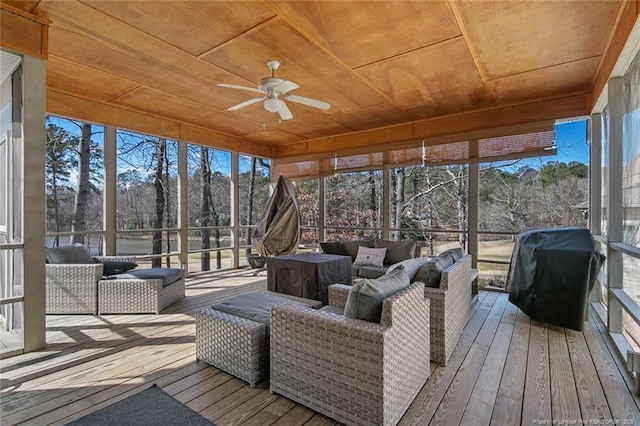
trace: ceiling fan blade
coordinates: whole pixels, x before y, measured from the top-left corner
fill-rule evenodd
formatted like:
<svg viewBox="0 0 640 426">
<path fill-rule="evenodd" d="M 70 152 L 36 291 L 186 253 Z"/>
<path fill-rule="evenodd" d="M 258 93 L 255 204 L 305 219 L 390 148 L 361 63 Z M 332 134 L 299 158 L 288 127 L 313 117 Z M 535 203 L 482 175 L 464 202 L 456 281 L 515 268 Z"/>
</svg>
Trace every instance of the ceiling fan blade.
<svg viewBox="0 0 640 426">
<path fill-rule="evenodd" d="M 314 99 L 304 97 L 295 95 L 285 95 L 285 99 L 293 102 L 298 103 L 316 108 L 324 110 L 328 110 L 330 108 L 330 104 L 326 102 Z"/>
<path fill-rule="evenodd" d="M 290 81 L 284 80 L 273 88 L 273 92 L 280 94 L 284 94 L 296 89 L 300 87 L 297 84 Z"/>
<path fill-rule="evenodd" d="M 293 118 L 293 116 L 290 110 L 284 101 L 283 103 L 282 101 L 282 105 L 278 112 L 282 120 L 288 120 L 292 118 Z"/>
<path fill-rule="evenodd" d="M 262 101 L 264 98 L 262 97 L 260 98 L 253 98 L 235 105 L 228 108 L 226 109 L 229 111 L 234 111 L 242 108 L 255 103 Z"/>
<path fill-rule="evenodd" d="M 264 94 L 264 92 L 260 89 L 243 86 L 220 83 L 216 86 L 227 88 L 243 90 L 252 92 L 257 93 Z"/>
</svg>

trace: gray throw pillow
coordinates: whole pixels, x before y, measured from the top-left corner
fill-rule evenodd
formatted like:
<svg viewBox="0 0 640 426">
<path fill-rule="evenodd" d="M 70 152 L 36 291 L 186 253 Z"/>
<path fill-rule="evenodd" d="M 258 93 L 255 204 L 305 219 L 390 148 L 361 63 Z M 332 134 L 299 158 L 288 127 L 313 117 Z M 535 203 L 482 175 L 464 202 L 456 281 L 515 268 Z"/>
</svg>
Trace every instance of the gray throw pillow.
<svg viewBox="0 0 640 426">
<path fill-rule="evenodd" d="M 322 249 L 323 253 L 328 254 L 343 255 L 344 253 L 343 247 L 342 243 L 338 242 L 321 242 L 320 245 Z"/>
<path fill-rule="evenodd" d="M 92 257 L 82 244 L 74 244 L 72 245 L 65 245 L 58 247 L 50 248 L 46 248 L 46 262 L 52 264 L 91 264 L 95 263 Z"/>
<path fill-rule="evenodd" d="M 343 247 L 343 254 L 347 255 L 352 257 L 352 261 L 356 259 L 359 247 L 363 247 L 374 248 L 374 243 L 373 239 L 362 239 L 358 240 L 342 240 L 341 243 Z"/>
<path fill-rule="evenodd" d="M 438 288 L 440 284 L 440 280 L 442 272 L 454 263 L 453 257 L 449 255 L 438 256 L 428 261 L 419 269 L 414 278 L 414 282 L 423 282 L 427 287 Z"/>
<path fill-rule="evenodd" d="M 103 275 L 107 276 L 111 275 L 120 274 L 136 268 L 138 265 L 137 263 L 124 261 L 103 261 Z"/>
<path fill-rule="evenodd" d="M 448 255 L 452 256 L 454 262 L 460 259 L 464 256 L 464 254 L 461 247 L 459 247 L 455 248 L 449 249 L 441 253 L 439 256 L 443 256 Z"/>
<path fill-rule="evenodd" d="M 406 288 L 410 285 L 409 277 L 403 268 L 396 268 L 392 274 L 386 275 L 376 279 L 364 279 L 352 287 L 348 295 L 344 311 L 344 316 L 348 318 L 353 318 L 360 319 L 372 322 L 379 322 L 381 317 L 383 300 L 392 295 Z"/>
<path fill-rule="evenodd" d="M 389 265 L 397 263 L 407 259 L 413 258 L 415 256 L 416 248 L 416 240 L 411 240 L 393 241 L 378 239 L 374 239 L 374 248 L 387 248 L 384 264 Z"/>
</svg>

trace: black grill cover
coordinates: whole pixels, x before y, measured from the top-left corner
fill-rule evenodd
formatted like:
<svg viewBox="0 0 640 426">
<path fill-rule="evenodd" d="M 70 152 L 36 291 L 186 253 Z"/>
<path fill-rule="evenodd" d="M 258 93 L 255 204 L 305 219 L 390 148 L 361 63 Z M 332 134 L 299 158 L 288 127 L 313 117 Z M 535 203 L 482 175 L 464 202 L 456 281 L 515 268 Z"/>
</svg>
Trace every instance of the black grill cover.
<svg viewBox="0 0 640 426">
<path fill-rule="evenodd" d="M 586 315 L 589 295 L 605 257 L 596 251 L 593 238 L 589 230 L 580 228 L 558 228 L 550 229 L 530 230 L 517 235 L 507 278 L 507 287 L 509 291 L 509 300 L 532 319 L 576 330 L 582 331 Z"/>
</svg>

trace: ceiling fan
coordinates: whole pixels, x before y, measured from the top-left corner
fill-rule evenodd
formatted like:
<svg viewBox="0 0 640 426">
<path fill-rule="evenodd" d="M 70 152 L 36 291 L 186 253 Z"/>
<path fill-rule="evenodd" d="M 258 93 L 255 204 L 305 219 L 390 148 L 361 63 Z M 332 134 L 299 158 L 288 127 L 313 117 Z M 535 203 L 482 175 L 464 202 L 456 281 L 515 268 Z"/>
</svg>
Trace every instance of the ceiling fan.
<svg viewBox="0 0 640 426">
<path fill-rule="evenodd" d="M 261 79 L 258 84 L 258 88 L 227 84 L 220 83 L 216 85 L 222 87 L 243 90 L 261 94 L 261 97 L 253 98 L 233 106 L 226 109 L 229 111 L 234 111 L 250 105 L 264 100 L 264 107 L 267 111 L 274 112 L 278 112 L 282 120 L 288 120 L 294 117 L 284 101 L 285 100 L 305 105 L 324 110 L 331 108 L 329 103 L 318 100 L 291 94 L 289 92 L 300 87 L 295 83 L 275 77 L 275 71 L 280 67 L 280 62 L 276 60 L 269 60 L 267 63 L 268 68 L 272 71 L 271 77 L 266 77 Z"/>
</svg>

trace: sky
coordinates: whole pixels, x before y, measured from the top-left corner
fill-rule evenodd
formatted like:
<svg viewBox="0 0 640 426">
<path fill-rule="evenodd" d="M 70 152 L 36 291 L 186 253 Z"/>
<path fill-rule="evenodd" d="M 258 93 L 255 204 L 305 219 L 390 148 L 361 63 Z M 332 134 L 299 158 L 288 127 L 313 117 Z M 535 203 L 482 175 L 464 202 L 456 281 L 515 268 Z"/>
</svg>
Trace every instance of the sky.
<svg viewBox="0 0 640 426">
<path fill-rule="evenodd" d="M 563 123 L 556 125 L 556 133 L 557 155 L 549 157 L 548 159 L 567 163 L 571 161 L 577 161 L 588 165 L 588 146 L 586 142 L 586 121 L 582 120 Z"/>
</svg>

